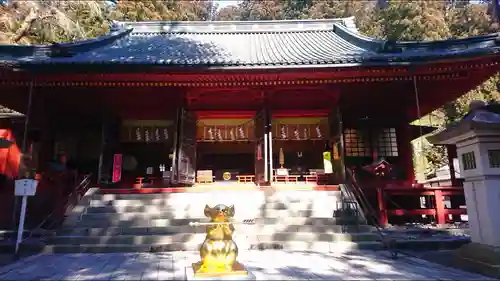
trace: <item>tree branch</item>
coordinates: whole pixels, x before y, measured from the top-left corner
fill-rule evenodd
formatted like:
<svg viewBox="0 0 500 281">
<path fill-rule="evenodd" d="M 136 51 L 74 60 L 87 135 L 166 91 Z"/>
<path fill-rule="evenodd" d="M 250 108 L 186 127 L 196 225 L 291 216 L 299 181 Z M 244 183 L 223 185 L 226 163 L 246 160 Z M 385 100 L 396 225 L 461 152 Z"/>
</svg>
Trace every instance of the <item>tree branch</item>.
<svg viewBox="0 0 500 281">
<path fill-rule="evenodd" d="M 29 13 L 25 18 L 19 29 L 11 36 L 10 41 L 14 43 L 18 43 L 27 33 L 31 28 L 35 20 L 37 19 L 38 15 L 38 10 L 36 10 L 32 8 Z"/>
</svg>

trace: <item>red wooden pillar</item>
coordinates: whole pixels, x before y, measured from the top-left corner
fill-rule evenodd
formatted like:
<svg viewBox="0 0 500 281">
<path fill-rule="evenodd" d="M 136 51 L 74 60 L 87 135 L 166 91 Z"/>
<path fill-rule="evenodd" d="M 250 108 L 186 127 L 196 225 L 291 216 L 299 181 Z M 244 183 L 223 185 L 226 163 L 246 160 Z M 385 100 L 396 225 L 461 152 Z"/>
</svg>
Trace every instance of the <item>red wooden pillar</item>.
<svg viewBox="0 0 500 281">
<path fill-rule="evenodd" d="M 39 171 L 46 171 L 48 168 L 48 163 L 53 160 L 54 146 L 54 133 L 51 126 L 45 122 L 43 125 L 43 130 L 41 131 L 41 135 L 39 152 L 38 163 L 36 163 L 37 167 L 38 167 Z"/>
<path fill-rule="evenodd" d="M 377 199 L 379 211 L 379 220 L 380 226 L 387 226 L 388 224 L 388 216 L 386 207 L 386 201 L 384 197 L 384 191 L 382 185 L 379 185 L 376 187 L 377 191 Z"/>
<path fill-rule="evenodd" d="M 436 190 L 434 191 L 435 201 L 436 218 L 438 226 L 446 223 L 445 214 L 445 208 L 443 200 L 444 199 L 441 190 Z"/>
</svg>

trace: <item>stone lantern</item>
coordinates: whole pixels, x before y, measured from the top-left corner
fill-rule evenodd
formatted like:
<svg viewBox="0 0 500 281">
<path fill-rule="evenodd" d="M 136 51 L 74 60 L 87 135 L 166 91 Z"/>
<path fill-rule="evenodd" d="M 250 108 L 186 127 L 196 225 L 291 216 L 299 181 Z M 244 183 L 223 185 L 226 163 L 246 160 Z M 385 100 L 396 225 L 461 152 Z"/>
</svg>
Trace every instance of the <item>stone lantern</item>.
<svg viewBox="0 0 500 281">
<path fill-rule="evenodd" d="M 500 106 L 496 104 L 487 105 L 483 102 L 473 101 L 469 106 L 470 111 L 463 119 L 428 137 L 429 143 L 441 145 L 456 145 L 457 151 L 464 180 L 464 189 L 472 243 L 462 246 L 456 253 L 456 262 L 458 267 L 465 267 L 492 277 L 500 277 Z"/>
</svg>

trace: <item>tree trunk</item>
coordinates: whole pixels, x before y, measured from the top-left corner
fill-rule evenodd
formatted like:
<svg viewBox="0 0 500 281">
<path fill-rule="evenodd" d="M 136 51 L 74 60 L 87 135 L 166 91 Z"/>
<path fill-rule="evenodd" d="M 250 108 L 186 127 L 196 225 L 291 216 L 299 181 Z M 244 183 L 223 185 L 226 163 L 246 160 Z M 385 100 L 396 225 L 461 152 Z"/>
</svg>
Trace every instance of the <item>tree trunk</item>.
<svg viewBox="0 0 500 281">
<path fill-rule="evenodd" d="M 34 9 L 31 9 L 29 13 L 25 18 L 22 24 L 18 30 L 11 36 L 10 41 L 14 43 L 18 43 L 27 33 L 31 28 L 33 23 L 38 17 L 38 11 Z"/>
</svg>

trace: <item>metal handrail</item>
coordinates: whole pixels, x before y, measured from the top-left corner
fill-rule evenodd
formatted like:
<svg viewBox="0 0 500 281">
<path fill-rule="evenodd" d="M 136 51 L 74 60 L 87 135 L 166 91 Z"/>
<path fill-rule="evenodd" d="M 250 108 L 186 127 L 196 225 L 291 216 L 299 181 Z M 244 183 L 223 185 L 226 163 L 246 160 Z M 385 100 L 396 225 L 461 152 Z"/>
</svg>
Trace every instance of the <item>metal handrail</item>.
<svg viewBox="0 0 500 281">
<path fill-rule="evenodd" d="M 71 197 L 76 196 L 78 202 L 78 200 L 81 198 L 77 196 L 83 194 L 83 195 L 87 192 L 91 182 L 91 178 L 92 174 L 86 174 L 82 180 L 67 197 L 64 204 L 64 212 L 67 212 L 66 211 L 70 206 L 69 202 Z M 37 226 L 29 231 L 27 237 L 23 239 L 26 239 L 31 238 L 35 230 L 43 229 L 42 226 L 50 220 L 55 214 L 58 209 L 54 208 Z M 50 225 L 50 228 L 54 223 L 53 221 Z M 76 205 L 77 202 L 74 204 Z"/>
<path fill-rule="evenodd" d="M 386 236 L 383 234 L 381 224 L 377 216 L 377 212 L 375 210 L 371 205 L 367 199 L 363 191 L 358 184 L 355 178 L 354 173 L 350 169 L 346 168 L 347 182 L 346 186 L 351 189 L 351 192 L 358 198 L 358 202 L 362 210 L 365 214 L 365 216 L 371 217 L 374 223 L 374 227 L 376 228 L 378 235 L 379 235 L 384 246 L 391 254 L 393 258 L 397 258 L 398 252 L 394 247 L 392 241 L 387 241 Z"/>
</svg>

